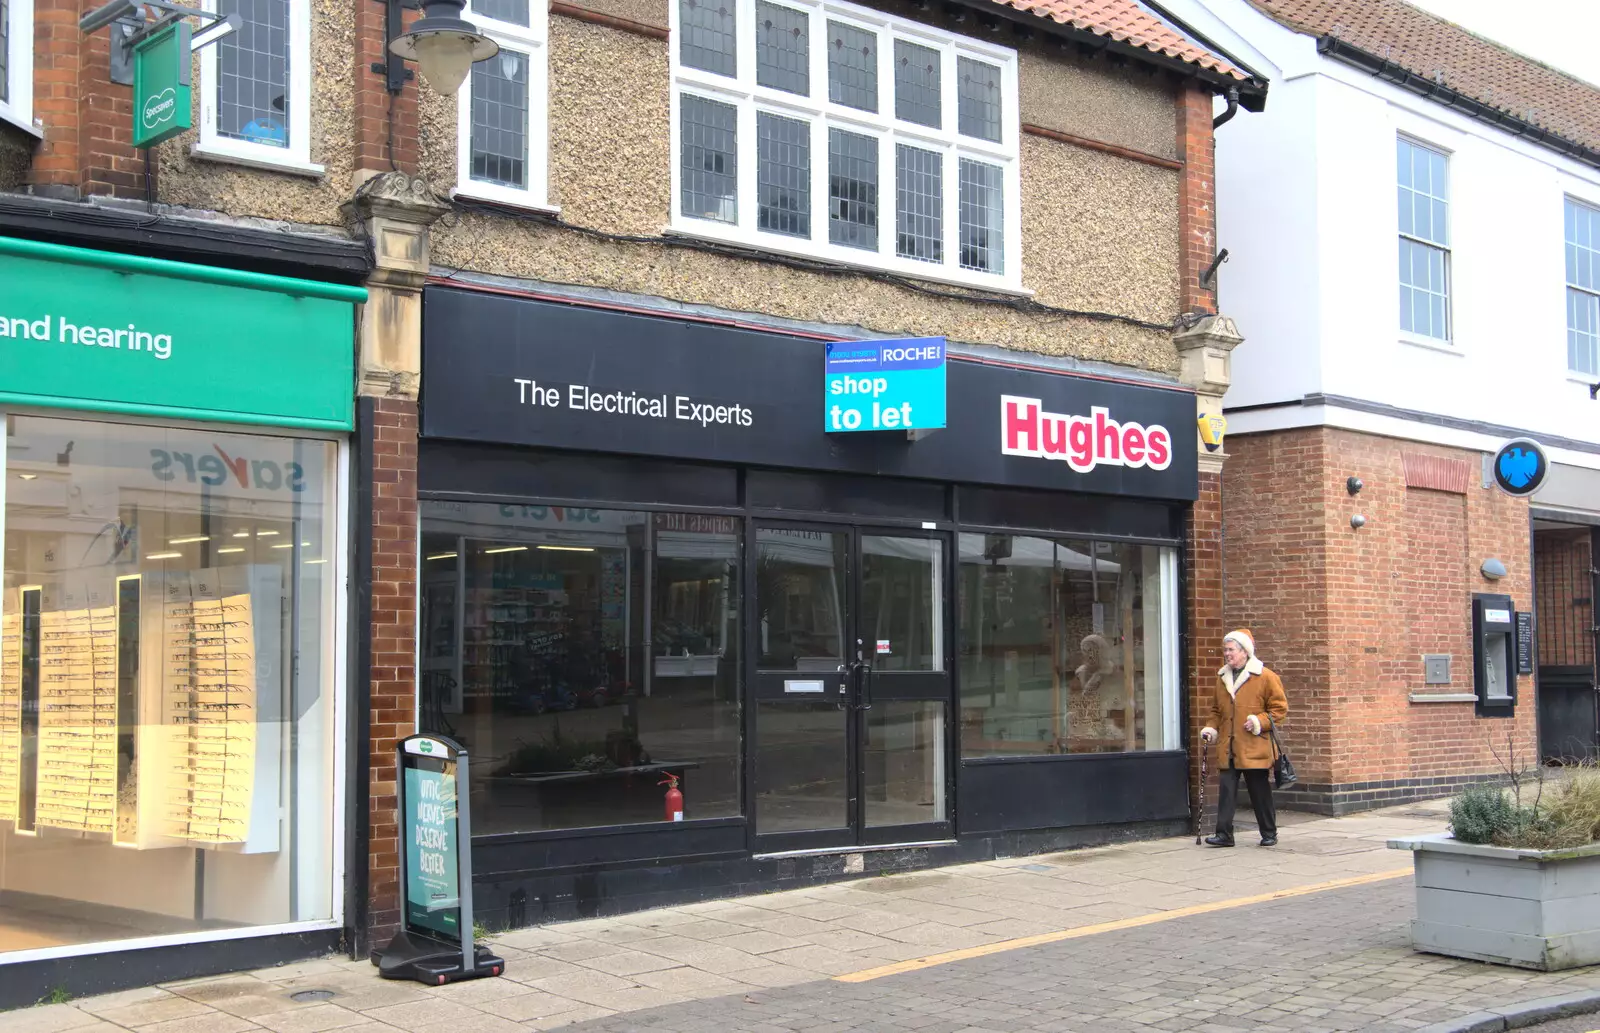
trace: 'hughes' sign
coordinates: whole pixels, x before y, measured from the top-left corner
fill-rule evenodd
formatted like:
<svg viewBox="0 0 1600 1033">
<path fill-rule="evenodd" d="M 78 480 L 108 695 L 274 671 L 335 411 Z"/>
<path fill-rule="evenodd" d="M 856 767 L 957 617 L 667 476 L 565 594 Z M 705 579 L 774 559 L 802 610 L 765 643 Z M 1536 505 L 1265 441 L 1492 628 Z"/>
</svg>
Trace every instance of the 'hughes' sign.
<svg viewBox="0 0 1600 1033">
<path fill-rule="evenodd" d="M 938 353 L 945 384 L 942 428 L 911 438 L 904 427 L 921 427 L 933 399 L 892 398 L 887 374 L 870 369 L 835 370 L 836 394 L 829 386 L 826 342 L 810 338 L 554 303 L 452 287 L 428 287 L 425 292 L 421 432 L 424 437 L 799 470 L 890 476 L 946 482 L 1119 495 L 1162 500 L 1194 499 L 1198 490 L 1196 397 L 1184 389 L 1075 376 Z M 860 428 L 845 426 L 846 401 L 862 411 Z M 841 433 L 831 430 L 837 404 L 841 430 L 874 428 L 878 433 Z M 845 344 L 834 358 L 856 360 L 858 344 Z M 888 399 L 897 401 L 895 424 L 887 421 Z M 872 401 L 880 402 L 879 423 L 873 427 Z"/>
<path fill-rule="evenodd" d="M 1003 454 L 1065 461 L 1075 472 L 1086 473 L 1101 465 L 1167 470 L 1172 458 L 1171 435 L 1165 427 L 1157 425 L 1146 427 L 1134 422 L 1119 423 L 1110 419 L 1108 408 L 1093 406 L 1088 416 L 1070 416 L 1044 411 L 1041 399 L 1001 396 L 1001 450 Z"/>
</svg>

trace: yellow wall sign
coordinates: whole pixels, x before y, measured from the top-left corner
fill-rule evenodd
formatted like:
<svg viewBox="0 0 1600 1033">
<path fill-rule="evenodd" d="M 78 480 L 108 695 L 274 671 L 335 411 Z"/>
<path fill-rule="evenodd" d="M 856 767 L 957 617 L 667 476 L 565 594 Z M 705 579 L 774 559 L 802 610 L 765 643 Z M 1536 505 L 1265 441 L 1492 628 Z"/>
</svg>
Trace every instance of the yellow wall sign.
<svg viewBox="0 0 1600 1033">
<path fill-rule="evenodd" d="M 1198 419 L 1198 424 L 1200 437 L 1207 451 L 1214 452 L 1221 450 L 1226 431 L 1227 422 L 1224 416 L 1220 415 L 1201 414 Z"/>
</svg>

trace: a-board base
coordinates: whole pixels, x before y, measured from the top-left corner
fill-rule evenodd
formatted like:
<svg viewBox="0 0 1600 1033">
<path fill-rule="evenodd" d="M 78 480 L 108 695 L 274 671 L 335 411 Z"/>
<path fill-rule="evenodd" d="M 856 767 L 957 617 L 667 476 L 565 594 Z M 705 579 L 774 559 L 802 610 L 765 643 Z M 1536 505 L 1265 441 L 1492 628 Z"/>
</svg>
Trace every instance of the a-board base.
<svg viewBox="0 0 1600 1033">
<path fill-rule="evenodd" d="M 439 985 L 462 980 L 502 975 L 505 967 L 504 961 L 482 946 L 475 946 L 474 963 L 470 968 L 463 964 L 463 953 L 459 945 L 401 930 L 384 949 L 372 955 L 372 961 L 379 969 L 380 977 L 388 979 L 410 979 L 430 985 Z"/>
</svg>

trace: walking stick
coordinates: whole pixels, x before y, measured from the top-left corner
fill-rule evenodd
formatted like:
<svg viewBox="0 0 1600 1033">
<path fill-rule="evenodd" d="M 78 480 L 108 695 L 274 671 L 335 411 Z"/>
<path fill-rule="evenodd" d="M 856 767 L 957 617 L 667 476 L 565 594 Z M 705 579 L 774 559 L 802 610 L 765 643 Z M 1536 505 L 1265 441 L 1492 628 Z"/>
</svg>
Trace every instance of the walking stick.
<svg viewBox="0 0 1600 1033">
<path fill-rule="evenodd" d="M 1205 791 L 1207 779 L 1207 755 L 1206 744 L 1201 742 L 1200 779 L 1198 787 L 1198 806 L 1195 819 L 1195 845 L 1200 845 L 1202 841 L 1202 832 Z"/>
</svg>

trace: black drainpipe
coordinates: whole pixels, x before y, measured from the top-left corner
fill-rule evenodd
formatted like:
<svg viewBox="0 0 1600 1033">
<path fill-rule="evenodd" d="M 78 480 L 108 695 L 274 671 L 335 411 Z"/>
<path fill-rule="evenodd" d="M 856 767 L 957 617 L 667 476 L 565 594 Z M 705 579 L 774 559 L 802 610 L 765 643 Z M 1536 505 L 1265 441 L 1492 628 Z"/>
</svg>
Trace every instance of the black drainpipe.
<svg viewBox="0 0 1600 1033">
<path fill-rule="evenodd" d="M 1236 116 L 1239 106 L 1239 92 L 1237 87 L 1229 87 L 1226 95 L 1227 101 L 1227 108 L 1223 113 L 1215 117 L 1213 121 L 1213 129 L 1216 130 Z"/>
</svg>

